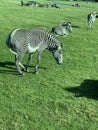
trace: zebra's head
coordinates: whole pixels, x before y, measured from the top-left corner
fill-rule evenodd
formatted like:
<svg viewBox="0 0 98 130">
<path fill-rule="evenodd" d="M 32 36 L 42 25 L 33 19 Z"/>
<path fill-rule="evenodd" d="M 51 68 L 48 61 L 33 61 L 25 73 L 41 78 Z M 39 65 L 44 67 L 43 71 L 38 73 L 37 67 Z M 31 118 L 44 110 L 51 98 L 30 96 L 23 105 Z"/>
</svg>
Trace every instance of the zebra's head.
<svg viewBox="0 0 98 130">
<path fill-rule="evenodd" d="M 61 25 L 63 26 L 70 32 L 72 32 L 72 29 L 71 22 L 65 22 Z"/>
<path fill-rule="evenodd" d="M 53 55 L 54 57 L 57 62 L 57 64 L 62 64 L 63 62 L 62 52 L 62 48 L 60 46 L 58 47 L 52 51 L 53 53 Z"/>
</svg>

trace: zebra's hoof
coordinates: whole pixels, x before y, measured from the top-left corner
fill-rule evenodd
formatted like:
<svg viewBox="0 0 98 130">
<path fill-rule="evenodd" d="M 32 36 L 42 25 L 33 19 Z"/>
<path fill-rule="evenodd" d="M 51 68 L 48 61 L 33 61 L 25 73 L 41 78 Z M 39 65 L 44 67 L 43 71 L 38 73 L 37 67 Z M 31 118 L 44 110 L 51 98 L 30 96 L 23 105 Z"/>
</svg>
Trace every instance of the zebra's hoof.
<svg viewBox="0 0 98 130">
<path fill-rule="evenodd" d="M 25 75 L 24 72 L 20 72 L 22 73 L 20 73 L 18 74 L 22 76 Z"/>
<path fill-rule="evenodd" d="M 36 72 L 35 70 L 34 74 L 38 74 L 37 70 Z"/>
<path fill-rule="evenodd" d="M 22 68 L 23 73 L 24 72 L 27 72 L 27 68 Z"/>
<path fill-rule="evenodd" d="M 26 72 L 30 72 L 29 69 L 26 69 Z"/>
</svg>

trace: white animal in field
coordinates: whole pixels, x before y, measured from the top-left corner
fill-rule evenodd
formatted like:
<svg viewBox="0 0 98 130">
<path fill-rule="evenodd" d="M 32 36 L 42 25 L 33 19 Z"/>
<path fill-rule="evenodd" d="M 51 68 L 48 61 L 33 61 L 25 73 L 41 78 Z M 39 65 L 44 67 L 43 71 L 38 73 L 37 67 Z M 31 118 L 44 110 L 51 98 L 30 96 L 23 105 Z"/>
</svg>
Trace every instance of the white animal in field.
<svg viewBox="0 0 98 130">
<path fill-rule="evenodd" d="M 88 28 L 89 29 L 91 29 L 92 28 L 94 23 L 96 19 L 97 13 L 96 12 L 92 12 L 87 15 Z"/>
</svg>

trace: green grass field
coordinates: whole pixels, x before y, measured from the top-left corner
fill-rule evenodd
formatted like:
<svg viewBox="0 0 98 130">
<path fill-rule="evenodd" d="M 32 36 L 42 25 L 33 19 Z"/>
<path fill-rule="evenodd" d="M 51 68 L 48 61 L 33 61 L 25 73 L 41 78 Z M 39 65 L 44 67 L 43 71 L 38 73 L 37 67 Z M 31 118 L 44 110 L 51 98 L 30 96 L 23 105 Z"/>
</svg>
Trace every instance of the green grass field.
<svg viewBox="0 0 98 130">
<path fill-rule="evenodd" d="M 81 6 L 80 8 L 70 6 L 76 2 L 61 1 L 66 5 L 60 5 L 62 9 L 50 8 L 44 8 L 24 7 L 20 6 L 20 0 L 1 0 L 0 3 L 0 67 L 0 130 L 98 130 L 98 19 L 96 19 L 93 29 L 87 31 L 87 19 L 86 21 L 87 14 L 93 11 L 98 11 L 98 3 L 94 3 L 78 2 Z M 30 72 L 25 74 L 25 76 L 19 76 L 17 72 L 16 67 L 14 63 L 14 55 L 10 52 L 5 43 L 7 35 L 15 28 L 21 28 L 30 29 L 39 27 L 43 27 L 49 29 L 64 21 L 69 21 L 75 26 L 79 26 L 79 28 L 73 28 L 73 32 L 69 36 L 65 37 L 58 36 L 58 38 L 63 44 L 63 57 L 64 63 L 60 66 L 57 65 L 52 55 L 49 51 L 45 50 L 43 53 L 41 63 L 40 61 L 39 74 L 37 75 L 34 74 L 34 67 L 36 63 L 36 53 L 35 53 L 29 68 Z M 39 0 L 39 2 L 52 4 L 52 2 L 44 0 Z M 25 65 L 27 58 L 26 54 L 22 62 Z"/>
</svg>

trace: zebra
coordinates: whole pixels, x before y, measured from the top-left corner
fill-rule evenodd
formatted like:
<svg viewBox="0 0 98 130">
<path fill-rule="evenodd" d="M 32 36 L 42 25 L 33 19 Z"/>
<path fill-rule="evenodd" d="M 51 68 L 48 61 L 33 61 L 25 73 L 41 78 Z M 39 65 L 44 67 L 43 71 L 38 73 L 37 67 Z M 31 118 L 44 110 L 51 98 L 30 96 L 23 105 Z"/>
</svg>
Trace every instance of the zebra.
<svg viewBox="0 0 98 130">
<path fill-rule="evenodd" d="M 39 63 L 41 59 L 42 52 L 46 49 L 47 49 L 52 52 L 53 55 L 58 64 L 62 64 L 63 63 L 62 48 L 62 43 L 60 42 L 59 41 L 52 33 L 45 29 L 36 28 L 36 29 L 29 30 L 25 29 L 14 29 L 8 36 L 6 40 L 6 43 L 8 47 L 11 51 L 11 52 L 15 54 L 15 63 L 19 74 L 22 75 L 23 75 L 25 70 L 25 72 L 29 71 L 27 69 L 30 63 L 33 53 L 36 51 L 38 52 L 37 58 L 37 62 L 35 68 L 35 73 L 38 74 L 38 69 Z M 22 59 L 24 56 L 27 51 L 29 54 L 26 66 L 25 66 L 21 63 Z"/>
<path fill-rule="evenodd" d="M 64 22 L 60 24 L 60 25 L 52 27 L 52 28 L 51 32 L 57 35 L 62 35 L 60 36 L 69 35 L 67 32 L 67 30 L 70 32 L 72 32 L 72 29 L 71 22 Z"/>
<path fill-rule="evenodd" d="M 92 12 L 87 15 L 88 28 L 89 29 L 91 29 L 93 25 L 94 21 L 95 23 L 97 13 L 96 12 Z"/>
</svg>

